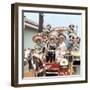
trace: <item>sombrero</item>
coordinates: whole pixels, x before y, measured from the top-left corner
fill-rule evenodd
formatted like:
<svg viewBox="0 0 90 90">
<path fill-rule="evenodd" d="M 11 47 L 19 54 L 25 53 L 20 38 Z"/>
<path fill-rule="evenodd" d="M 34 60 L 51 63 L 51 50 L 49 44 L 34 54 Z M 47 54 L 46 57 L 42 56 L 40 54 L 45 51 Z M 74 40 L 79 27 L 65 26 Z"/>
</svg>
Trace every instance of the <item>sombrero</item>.
<svg viewBox="0 0 90 90">
<path fill-rule="evenodd" d="M 38 35 L 33 36 L 32 40 L 35 42 L 38 40 L 42 41 L 43 39 L 42 35 L 40 34 L 36 34 Z"/>
<path fill-rule="evenodd" d="M 53 29 L 59 33 L 63 33 L 65 31 L 63 27 L 57 27 Z"/>
<path fill-rule="evenodd" d="M 53 36 L 57 37 L 59 33 L 55 30 L 52 30 L 49 34 L 49 36 Z"/>
<path fill-rule="evenodd" d="M 68 60 L 63 58 L 60 62 L 60 66 L 67 66 L 68 64 Z"/>
</svg>

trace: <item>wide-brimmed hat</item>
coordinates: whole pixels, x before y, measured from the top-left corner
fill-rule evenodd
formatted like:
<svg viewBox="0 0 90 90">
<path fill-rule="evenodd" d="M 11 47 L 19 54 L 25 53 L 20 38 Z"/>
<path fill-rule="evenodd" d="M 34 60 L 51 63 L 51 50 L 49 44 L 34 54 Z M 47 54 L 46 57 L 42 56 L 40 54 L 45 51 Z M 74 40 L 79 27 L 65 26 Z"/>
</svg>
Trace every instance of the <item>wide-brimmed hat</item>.
<svg viewBox="0 0 90 90">
<path fill-rule="evenodd" d="M 43 38 L 41 34 L 36 34 L 38 35 L 33 36 L 32 40 L 35 42 L 38 40 L 41 41 L 43 40 Z"/>
<path fill-rule="evenodd" d="M 65 27 L 57 27 L 53 29 L 59 33 L 63 33 L 65 31 L 64 28 Z"/>
<path fill-rule="evenodd" d="M 52 36 L 57 37 L 59 33 L 55 30 L 53 30 L 49 33 L 49 37 Z"/>
</svg>

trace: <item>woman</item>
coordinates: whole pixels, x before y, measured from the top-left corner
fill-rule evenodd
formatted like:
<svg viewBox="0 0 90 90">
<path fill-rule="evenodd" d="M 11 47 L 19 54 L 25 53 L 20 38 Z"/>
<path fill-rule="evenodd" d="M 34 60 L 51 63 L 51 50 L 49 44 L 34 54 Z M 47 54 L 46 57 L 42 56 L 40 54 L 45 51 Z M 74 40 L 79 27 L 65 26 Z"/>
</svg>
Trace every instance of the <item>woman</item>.
<svg viewBox="0 0 90 90">
<path fill-rule="evenodd" d="M 67 49 L 66 46 L 65 42 L 66 38 L 65 35 L 61 34 L 59 36 L 59 42 L 58 46 L 56 50 L 56 58 L 57 62 L 61 62 L 59 61 L 63 59 Z"/>
</svg>

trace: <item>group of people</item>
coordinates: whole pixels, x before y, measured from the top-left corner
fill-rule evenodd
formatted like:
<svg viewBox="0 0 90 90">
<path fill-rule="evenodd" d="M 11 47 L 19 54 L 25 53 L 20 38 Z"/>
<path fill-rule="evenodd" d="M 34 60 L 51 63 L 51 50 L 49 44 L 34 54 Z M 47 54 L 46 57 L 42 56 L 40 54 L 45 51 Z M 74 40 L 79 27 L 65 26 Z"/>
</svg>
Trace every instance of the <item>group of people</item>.
<svg viewBox="0 0 90 90">
<path fill-rule="evenodd" d="M 38 40 L 34 48 L 35 48 L 36 53 L 40 54 L 44 54 L 43 55 L 46 60 L 46 62 L 53 62 L 54 61 L 55 63 L 55 58 L 58 57 L 57 54 L 58 53 L 60 53 L 61 56 L 65 54 L 65 52 L 67 49 L 65 42 L 65 38 L 67 38 L 62 34 L 60 34 L 60 35 L 56 37 L 56 36 L 53 35 L 49 36 L 47 40 L 45 41 L 44 42 L 38 39 Z M 57 37 L 58 37 L 58 38 L 57 39 Z M 58 51 L 59 51 L 60 52 L 58 52 Z M 60 57 L 60 56 L 59 55 L 59 57 Z"/>
<path fill-rule="evenodd" d="M 59 62 L 57 61 L 61 59 L 59 58 L 63 58 L 63 54 L 64 56 L 67 49 L 65 42 L 65 38 L 67 38 L 62 34 L 60 34 L 60 35 L 56 37 L 55 36 L 51 36 L 50 35 L 47 49 L 46 62 L 50 61 L 51 62 Z"/>
<path fill-rule="evenodd" d="M 54 30 L 49 31 L 51 30 L 48 31 L 50 32 L 45 31 L 47 32 L 42 32 L 34 36 L 36 37 L 32 38 L 35 39 L 32 41 L 35 41 L 35 45 L 34 48 L 36 52 L 36 53 L 40 54 L 40 53 L 42 54 L 43 52 L 43 55 L 46 60 L 46 62 L 60 62 L 61 59 L 65 57 L 63 56 L 69 51 L 75 50 L 75 51 L 79 50 L 80 46 L 79 48 L 80 44 L 80 39 L 75 32 L 74 27 L 73 25 L 69 25 L 69 30 L 66 31 L 62 29 Z"/>
<path fill-rule="evenodd" d="M 30 69 L 32 64 L 31 64 L 32 62 L 34 67 L 36 64 L 37 69 L 41 67 L 41 68 L 44 67 L 44 63 L 58 63 L 62 65 L 68 65 L 68 61 L 65 56 L 69 51 L 70 54 L 70 51 L 75 50 L 75 51 L 79 50 L 80 43 L 80 39 L 74 31 L 74 27 L 75 26 L 71 25 L 69 26 L 69 30 L 65 31 L 61 29 L 59 30 L 51 30 L 50 32 L 50 29 L 46 31 L 44 31 L 40 33 L 36 34 L 38 35 L 33 36 L 32 40 L 33 40 L 35 45 L 34 45 L 33 49 L 32 49 L 28 51 L 27 49 L 27 53 L 29 56 L 28 55 L 29 59 L 28 61 L 29 65 L 29 69 Z M 29 51 L 29 55 L 28 53 Z M 26 55 L 25 57 L 27 57 Z M 70 57 L 69 58 L 70 60 Z"/>
</svg>

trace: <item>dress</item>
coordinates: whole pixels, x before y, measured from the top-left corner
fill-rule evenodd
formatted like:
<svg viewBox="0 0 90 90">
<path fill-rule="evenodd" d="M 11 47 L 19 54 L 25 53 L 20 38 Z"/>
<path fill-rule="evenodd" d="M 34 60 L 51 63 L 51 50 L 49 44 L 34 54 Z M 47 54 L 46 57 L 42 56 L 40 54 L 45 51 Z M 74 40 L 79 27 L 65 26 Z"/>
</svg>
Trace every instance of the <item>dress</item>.
<svg viewBox="0 0 90 90">
<path fill-rule="evenodd" d="M 66 52 L 66 48 L 67 50 L 65 43 L 63 42 L 61 43 L 60 43 L 56 50 L 56 53 L 55 51 L 56 56 L 55 59 L 56 57 L 56 62 L 59 62 L 63 59 Z"/>
</svg>

